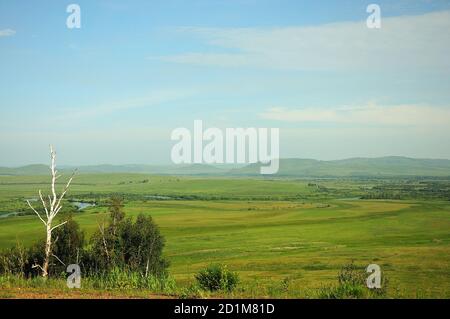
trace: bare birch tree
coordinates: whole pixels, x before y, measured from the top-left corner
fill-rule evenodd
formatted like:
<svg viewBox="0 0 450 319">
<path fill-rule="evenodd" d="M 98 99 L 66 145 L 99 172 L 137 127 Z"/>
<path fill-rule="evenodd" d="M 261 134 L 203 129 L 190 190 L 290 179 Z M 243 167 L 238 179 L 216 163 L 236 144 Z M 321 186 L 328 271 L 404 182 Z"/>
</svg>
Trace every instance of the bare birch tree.
<svg viewBox="0 0 450 319">
<path fill-rule="evenodd" d="M 59 198 L 56 192 L 56 182 L 61 175 L 57 175 L 57 172 L 55 162 L 56 154 L 52 146 L 50 146 L 51 160 L 51 195 L 48 195 L 48 200 L 46 201 L 43 196 L 41 190 L 39 190 L 39 196 L 45 211 L 45 218 L 43 218 L 43 212 L 39 213 L 31 204 L 28 199 L 27 202 L 29 206 L 39 218 L 45 227 L 46 233 L 46 237 L 44 261 L 42 265 L 33 265 L 33 268 L 40 268 L 42 272 L 42 277 L 47 278 L 49 269 L 50 258 L 53 256 L 52 251 L 52 232 L 57 228 L 67 223 L 67 220 L 57 225 L 53 226 L 53 222 L 56 216 L 60 211 L 62 207 L 61 202 L 65 195 L 74 177 L 75 171 L 72 175 L 63 189 Z"/>
</svg>

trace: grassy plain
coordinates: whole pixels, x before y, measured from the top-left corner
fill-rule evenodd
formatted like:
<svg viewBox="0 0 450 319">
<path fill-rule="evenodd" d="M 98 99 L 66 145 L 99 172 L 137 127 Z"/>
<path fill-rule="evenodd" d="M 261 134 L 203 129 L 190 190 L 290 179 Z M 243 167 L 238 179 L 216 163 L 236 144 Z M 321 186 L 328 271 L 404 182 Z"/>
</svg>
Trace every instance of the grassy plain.
<svg viewBox="0 0 450 319">
<path fill-rule="evenodd" d="M 113 192 L 125 195 L 125 211 L 129 217 L 142 213 L 152 215 L 166 238 L 165 254 L 171 263 L 170 272 L 180 286 L 188 286 L 199 269 L 213 262 L 223 262 L 239 274 L 242 282 L 235 296 L 264 297 L 310 297 L 322 287 L 336 283 L 337 272 L 344 264 L 354 261 L 356 265 L 366 266 L 372 263 L 379 264 L 388 280 L 388 295 L 392 297 L 431 297 L 450 298 L 450 202 L 447 197 L 448 181 L 399 180 L 331 179 L 312 180 L 288 179 L 187 177 L 177 177 L 130 174 L 78 175 L 68 198 L 97 201 L 98 205 L 75 214 L 75 218 L 89 236 L 96 229 L 98 221 L 106 217 L 104 202 Z M 0 176 L 0 213 L 26 211 L 25 199 L 35 198 L 39 188 L 46 190 L 48 183 L 47 176 Z M 42 225 L 34 215 L 0 218 L 0 248 L 10 247 L 17 242 L 29 245 L 43 235 Z M 385 199 L 357 199 L 368 195 Z"/>
</svg>

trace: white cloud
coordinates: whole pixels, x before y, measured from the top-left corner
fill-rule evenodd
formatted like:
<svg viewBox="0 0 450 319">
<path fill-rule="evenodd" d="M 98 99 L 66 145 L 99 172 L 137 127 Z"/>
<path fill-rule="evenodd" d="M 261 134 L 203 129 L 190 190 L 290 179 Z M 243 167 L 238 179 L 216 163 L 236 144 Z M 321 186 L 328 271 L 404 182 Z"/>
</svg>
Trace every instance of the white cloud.
<svg viewBox="0 0 450 319">
<path fill-rule="evenodd" d="M 408 105 L 380 106 L 373 104 L 360 107 L 319 108 L 308 108 L 296 109 L 274 108 L 270 109 L 260 114 L 260 118 L 278 121 L 298 123 L 328 123 L 339 124 L 362 125 L 379 125 L 432 127 L 439 126 L 443 126 L 450 127 L 450 109 L 430 106 Z"/>
<path fill-rule="evenodd" d="M 5 30 L 0 30 L 0 37 L 5 37 L 12 36 L 16 34 L 16 31 L 11 29 L 3 29 Z"/>
<path fill-rule="evenodd" d="M 95 105 L 72 108 L 64 108 L 59 111 L 63 111 L 52 118 L 52 121 L 61 121 L 69 119 L 74 120 L 84 118 L 93 118 L 119 112 L 135 109 L 149 107 L 155 107 L 160 104 L 190 97 L 196 94 L 196 91 L 192 89 L 166 90 L 160 89 L 162 90 L 155 90 L 148 93 L 148 96 L 140 98 L 131 99 L 129 100 L 117 101 Z"/>
<path fill-rule="evenodd" d="M 190 27 L 178 29 L 178 32 L 199 37 L 218 50 L 218 53 L 202 52 L 191 52 L 161 57 L 164 61 L 202 65 L 229 67 L 238 67 L 247 66 L 251 67 L 301 70 L 314 69 L 330 70 L 339 69 L 364 69 L 368 70 L 402 68 L 450 70 L 450 42 L 448 38 L 450 31 L 450 11 L 442 11 L 422 15 L 382 18 L 382 29 L 367 29 L 365 21 L 355 22 L 346 22 L 307 27 L 251 28 L 200 28 Z"/>
</svg>

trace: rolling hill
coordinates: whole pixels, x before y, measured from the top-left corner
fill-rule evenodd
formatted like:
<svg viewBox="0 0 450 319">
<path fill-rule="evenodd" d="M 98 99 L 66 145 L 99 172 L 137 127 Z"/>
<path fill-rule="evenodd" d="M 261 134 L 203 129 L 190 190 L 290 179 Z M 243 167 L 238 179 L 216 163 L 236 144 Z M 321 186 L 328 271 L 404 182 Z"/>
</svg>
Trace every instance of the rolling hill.
<svg viewBox="0 0 450 319">
<path fill-rule="evenodd" d="M 360 177 L 364 176 L 373 177 L 406 176 L 450 176 L 450 160 L 432 159 L 417 159 L 395 156 L 390 157 L 372 158 L 354 158 L 341 160 L 323 161 L 307 159 L 281 159 L 279 172 L 275 175 L 280 176 L 313 177 Z M 230 172 L 233 175 L 254 175 L 259 174 L 261 163 L 252 164 L 240 169 L 235 169 Z"/>
<path fill-rule="evenodd" d="M 76 169 L 78 173 L 90 174 L 113 173 L 129 173 L 150 174 L 173 175 L 222 175 L 227 173 L 231 168 L 240 167 L 236 165 L 231 166 L 226 164 L 222 165 L 206 165 L 202 164 L 180 165 L 147 165 L 143 164 L 119 165 L 101 164 L 103 165 L 91 165 L 75 167 L 65 166 L 58 167 L 58 171 L 61 173 L 69 174 Z M 50 173 L 48 166 L 39 164 L 13 168 L 5 167 L 0 167 L 0 175 L 45 175 Z"/>
<path fill-rule="evenodd" d="M 14 168 L 4 167 L 0 167 L 0 175 L 38 175 L 49 174 L 49 166 L 40 164 L 32 164 L 34 165 L 30 165 Z"/>
<path fill-rule="evenodd" d="M 383 177 L 406 176 L 450 176 L 450 160 L 442 159 L 418 159 L 396 156 L 375 158 L 353 158 L 341 160 L 324 161 L 309 159 L 281 159 L 279 172 L 275 176 L 286 177 Z M 202 164 L 180 165 L 96 165 L 78 167 L 78 173 L 136 173 L 170 175 L 182 175 L 241 176 L 259 176 L 261 163 L 245 165 L 208 165 Z M 37 164 L 14 168 L 0 167 L 0 175 L 38 175 L 49 174 L 49 168 L 45 165 Z M 60 172 L 67 173 L 73 171 L 74 167 L 60 167 Z"/>
</svg>

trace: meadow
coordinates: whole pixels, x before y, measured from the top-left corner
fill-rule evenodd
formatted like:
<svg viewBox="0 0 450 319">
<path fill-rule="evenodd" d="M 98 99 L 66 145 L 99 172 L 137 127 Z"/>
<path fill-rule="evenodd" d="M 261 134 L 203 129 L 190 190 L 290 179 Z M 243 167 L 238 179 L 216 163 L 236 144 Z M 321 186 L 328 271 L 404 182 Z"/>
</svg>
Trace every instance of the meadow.
<svg viewBox="0 0 450 319">
<path fill-rule="evenodd" d="M 327 179 L 264 178 L 236 177 L 232 178 L 199 176 L 194 177 L 155 176 L 146 174 L 79 174 L 68 195 L 69 200 L 95 201 L 97 205 L 75 213 L 74 218 L 86 232 L 88 237 L 97 229 L 99 221 L 107 217 L 105 201 L 113 194 L 124 195 L 126 216 L 136 216 L 140 213 L 149 214 L 154 218 L 166 240 L 165 255 L 170 262 L 170 273 L 180 287 L 189 287 L 198 271 L 210 263 L 223 263 L 239 274 L 241 282 L 233 297 L 266 297 L 295 298 L 314 297 L 321 288 L 334 284 L 341 266 L 352 262 L 362 267 L 375 263 L 379 265 L 388 280 L 388 296 L 395 298 L 450 298 L 450 219 L 449 180 L 441 179 Z M 24 200 L 36 198 L 38 189 L 48 191 L 48 176 L 0 176 L 0 216 L 12 212 L 28 212 Z M 14 246 L 18 241 L 26 246 L 43 237 L 42 225 L 35 215 L 0 217 L 0 249 Z M 66 208 L 71 208 L 70 202 L 65 202 Z"/>
</svg>

